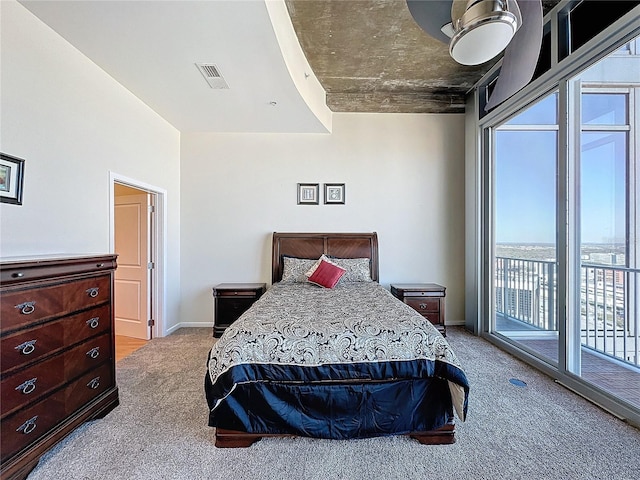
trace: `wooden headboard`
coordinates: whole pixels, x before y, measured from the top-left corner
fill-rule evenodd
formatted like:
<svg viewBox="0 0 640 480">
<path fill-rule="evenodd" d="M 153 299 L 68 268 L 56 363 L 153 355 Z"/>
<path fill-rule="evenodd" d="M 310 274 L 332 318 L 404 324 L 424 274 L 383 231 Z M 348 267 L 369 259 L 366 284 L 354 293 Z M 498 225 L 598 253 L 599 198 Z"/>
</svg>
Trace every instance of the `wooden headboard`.
<svg viewBox="0 0 640 480">
<path fill-rule="evenodd" d="M 323 254 L 340 258 L 370 258 L 371 277 L 375 282 L 379 281 L 378 244 L 377 233 L 288 233 L 274 232 L 272 243 L 272 284 L 281 281 L 283 269 L 283 256 L 289 256 L 301 258 L 317 259 Z"/>
</svg>

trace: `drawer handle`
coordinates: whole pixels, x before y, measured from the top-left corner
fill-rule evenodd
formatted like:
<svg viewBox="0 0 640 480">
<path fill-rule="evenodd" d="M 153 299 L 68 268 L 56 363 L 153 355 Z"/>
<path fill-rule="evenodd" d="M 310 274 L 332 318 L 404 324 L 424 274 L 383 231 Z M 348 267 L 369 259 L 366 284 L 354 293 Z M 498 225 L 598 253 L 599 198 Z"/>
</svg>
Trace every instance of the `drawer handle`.
<svg viewBox="0 0 640 480">
<path fill-rule="evenodd" d="M 94 377 L 86 386 L 92 389 L 96 389 L 99 387 L 100 383 L 100 377 Z"/>
<path fill-rule="evenodd" d="M 37 427 L 36 422 L 38 416 L 34 416 L 21 425 L 16 431 L 17 432 L 21 432 L 24 434 L 28 434 L 30 433 Z"/>
<path fill-rule="evenodd" d="M 27 395 L 31 393 L 36 389 L 36 385 L 37 377 L 26 381 L 19 386 L 14 389 L 22 392 L 22 393 Z"/>
<path fill-rule="evenodd" d="M 93 359 L 95 359 L 99 357 L 99 347 L 94 347 L 86 353 L 86 355 Z"/>
<path fill-rule="evenodd" d="M 86 321 L 86 323 L 90 328 L 94 329 L 98 327 L 99 323 L 99 317 L 94 317 Z"/>
<path fill-rule="evenodd" d="M 89 297 L 94 298 L 98 296 L 99 292 L 99 288 L 98 287 L 94 287 L 86 290 L 86 294 L 87 293 Z"/>
<path fill-rule="evenodd" d="M 104 263 L 99 263 L 95 266 L 98 268 L 102 268 L 104 265 Z"/>
<path fill-rule="evenodd" d="M 27 315 L 33 313 L 35 310 L 35 306 L 36 302 L 34 301 L 28 301 L 30 302 L 25 302 L 15 306 L 15 308 L 19 309 L 21 314 Z"/>
<path fill-rule="evenodd" d="M 28 355 L 34 352 L 35 350 L 35 344 L 38 340 L 32 340 L 25 342 L 15 347 L 15 349 L 20 351 L 20 353 L 24 355 Z"/>
<path fill-rule="evenodd" d="M 419 306 L 420 309 L 426 309 L 427 307 L 428 306 L 424 303 L 420 303 Z"/>
<path fill-rule="evenodd" d="M 20 278 L 24 277 L 24 273 L 20 272 L 16 272 L 12 274 L 12 277 L 15 278 Z"/>
</svg>

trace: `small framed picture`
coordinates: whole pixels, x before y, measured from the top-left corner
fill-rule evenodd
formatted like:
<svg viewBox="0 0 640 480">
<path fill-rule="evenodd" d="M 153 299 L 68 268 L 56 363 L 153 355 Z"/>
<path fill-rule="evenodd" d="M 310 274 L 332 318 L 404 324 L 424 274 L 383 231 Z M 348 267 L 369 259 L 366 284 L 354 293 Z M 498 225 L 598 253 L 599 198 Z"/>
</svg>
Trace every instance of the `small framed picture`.
<svg viewBox="0 0 640 480">
<path fill-rule="evenodd" d="M 24 172 L 24 160 L 4 153 L 0 153 L 0 202 L 13 204 L 22 205 L 23 178 Z"/>
<path fill-rule="evenodd" d="M 319 205 L 319 184 L 305 183 L 297 183 L 297 203 L 300 205 L 306 204 L 307 205 Z"/>
<path fill-rule="evenodd" d="M 324 184 L 324 204 L 345 204 L 345 183 L 337 184 L 332 183 L 330 184 L 326 183 L 328 184 Z"/>
</svg>

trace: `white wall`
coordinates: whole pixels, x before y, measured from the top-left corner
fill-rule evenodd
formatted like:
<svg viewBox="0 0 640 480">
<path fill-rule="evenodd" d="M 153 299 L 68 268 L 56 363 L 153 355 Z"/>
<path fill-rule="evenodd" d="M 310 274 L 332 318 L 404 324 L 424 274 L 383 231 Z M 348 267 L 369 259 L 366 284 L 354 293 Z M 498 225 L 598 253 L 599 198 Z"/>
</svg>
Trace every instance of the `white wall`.
<svg viewBox="0 0 640 480">
<path fill-rule="evenodd" d="M 170 326 L 178 320 L 179 297 L 180 203 L 180 134 L 176 130 L 17 2 L 1 0 L 1 59 L 0 149 L 5 153 L 25 159 L 25 179 L 22 206 L 0 204 L 0 255 L 4 257 L 52 253 L 102 253 L 110 251 L 109 210 L 109 171 L 167 190 L 168 201 L 167 275 L 171 280 L 168 284 L 166 317 Z"/>
<path fill-rule="evenodd" d="M 201 133 L 183 134 L 181 145 L 181 235 L 182 321 L 191 324 L 201 322 L 211 323 L 213 314 L 212 287 L 221 282 L 270 282 L 271 236 L 273 231 L 339 232 L 354 231 L 377 231 L 379 236 L 381 283 L 386 286 L 394 282 L 437 282 L 447 287 L 447 323 L 464 324 L 464 115 L 390 114 L 344 114 L 333 114 L 333 134 L 227 134 Z M 320 183 L 333 182 L 346 184 L 346 205 L 296 205 L 296 186 L 298 182 Z"/>
<path fill-rule="evenodd" d="M 0 150 L 26 160 L 23 206 L 0 204 L 0 256 L 54 253 L 85 253 L 108 252 L 110 242 L 109 219 L 109 172 L 166 190 L 168 202 L 167 225 L 167 305 L 165 330 L 180 325 L 212 323 L 212 287 L 219 282 L 270 281 L 271 232 L 275 231 L 375 231 L 379 232 L 381 283 L 425 281 L 441 283 L 447 287 L 447 323 L 463 323 L 464 313 L 464 115 L 362 114 L 334 114 L 332 134 L 186 134 L 182 135 L 44 24 L 15 1 L 1 1 L 1 59 Z M 296 206 L 297 182 L 346 182 L 346 205 Z"/>
</svg>

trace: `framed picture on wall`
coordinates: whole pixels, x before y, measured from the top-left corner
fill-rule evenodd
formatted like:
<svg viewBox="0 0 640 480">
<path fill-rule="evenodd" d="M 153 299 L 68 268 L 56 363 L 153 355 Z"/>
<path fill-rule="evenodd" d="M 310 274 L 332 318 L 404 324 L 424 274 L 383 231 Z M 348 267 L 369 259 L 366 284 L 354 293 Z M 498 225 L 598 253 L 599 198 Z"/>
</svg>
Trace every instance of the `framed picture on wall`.
<svg viewBox="0 0 640 480">
<path fill-rule="evenodd" d="M 4 153 L 0 153 L 0 202 L 19 205 L 22 204 L 23 179 L 24 171 L 24 160 Z"/>
<path fill-rule="evenodd" d="M 319 205 L 319 184 L 305 183 L 297 183 L 297 203 L 300 205 L 304 204 L 309 205 Z"/>
<path fill-rule="evenodd" d="M 324 184 L 324 204 L 345 204 L 345 183 L 336 184 L 338 183 L 332 183 L 330 184 Z"/>
</svg>

